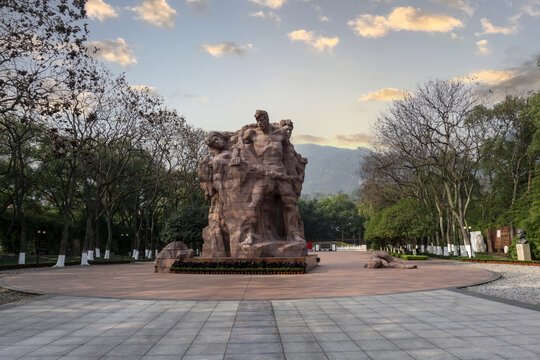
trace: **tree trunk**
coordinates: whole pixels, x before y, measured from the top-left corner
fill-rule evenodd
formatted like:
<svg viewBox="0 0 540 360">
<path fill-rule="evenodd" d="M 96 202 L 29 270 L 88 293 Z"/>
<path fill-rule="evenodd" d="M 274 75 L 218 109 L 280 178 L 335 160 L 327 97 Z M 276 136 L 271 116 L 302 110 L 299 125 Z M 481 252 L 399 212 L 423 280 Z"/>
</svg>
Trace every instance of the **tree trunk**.
<svg viewBox="0 0 540 360">
<path fill-rule="evenodd" d="M 65 258 L 67 250 L 68 239 L 69 233 L 69 220 L 70 216 L 69 211 L 68 209 L 64 209 L 63 220 L 62 234 L 60 248 L 58 257 L 57 262 L 53 267 L 64 267 L 65 265 Z"/>
<path fill-rule="evenodd" d="M 27 228 L 25 216 L 23 211 L 21 207 L 22 203 L 17 206 L 17 208 L 18 218 L 20 226 L 20 246 L 19 259 L 18 264 L 25 264 L 25 258 L 27 247 Z"/>
<path fill-rule="evenodd" d="M 94 213 L 92 207 L 92 200 L 90 192 L 91 190 L 89 185 L 86 189 L 87 194 L 86 205 L 86 215 L 87 213 L 85 236 L 84 243 L 82 251 L 81 260 L 81 266 L 85 266 L 89 265 L 88 260 L 88 252 L 93 236 L 94 236 L 93 231 L 93 217 Z"/>
<path fill-rule="evenodd" d="M 107 238 L 106 249 L 104 258 L 109 260 L 110 256 L 110 251 L 112 244 L 113 232 L 111 215 L 109 210 L 107 210 L 105 214 L 105 219 L 107 227 Z"/>
</svg>

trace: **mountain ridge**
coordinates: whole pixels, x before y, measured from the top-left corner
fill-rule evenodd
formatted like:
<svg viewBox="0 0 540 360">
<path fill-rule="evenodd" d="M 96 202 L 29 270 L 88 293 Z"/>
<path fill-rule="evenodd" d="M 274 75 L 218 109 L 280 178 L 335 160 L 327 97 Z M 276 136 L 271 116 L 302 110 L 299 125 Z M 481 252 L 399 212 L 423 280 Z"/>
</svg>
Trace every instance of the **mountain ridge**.
<svg viewBox="0 0 540 360">
<path fill-rule="evenodd" d="M 302 196 L 308 198 L 323 194 L 328 195 L 340 193 L 351 193 L 360 186 L 360 169 L 365 157 L 372 151 L 361 146 L 355 149 L 340 148 L 331 146 L 312 144 L 307 144 L 298 144 L 294 145 L 297 152 L 308 159 L 305 178 L 302 192 Z"/>
</svg>

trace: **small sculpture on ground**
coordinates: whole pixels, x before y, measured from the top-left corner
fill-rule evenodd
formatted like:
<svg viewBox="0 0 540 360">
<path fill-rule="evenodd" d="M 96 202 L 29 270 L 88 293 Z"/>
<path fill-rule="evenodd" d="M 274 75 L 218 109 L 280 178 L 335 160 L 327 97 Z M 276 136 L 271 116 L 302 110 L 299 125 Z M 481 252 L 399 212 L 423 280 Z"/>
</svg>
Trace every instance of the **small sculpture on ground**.
<svg viewBox="0 0 540 360">
<path fill-rule="evenodd" d="M 303 226 L 298 209 L 298 198 L 301 192 L 307 160 L 297 153 L 290 141 L 293 125 L 292 120 L 283 120 L 279 123 L 270 123 L 267 111 L 257 110 L 255 114 L 256 124 L 247 125 L 234 133 L 224 132 L 210 132 L 207 142 L 213 157 L 206 157 L 199 163 L 198 172 L 200 184 L 211 203 L 209 214 L 209 225 L 203 231 L 203 257 L 285 257 L 306 256 L 307 252 Z"/>
<path fill-rule="evenodd" d="M 517 243 L 520 244 L 526 244 L 528 243 L 528 239 L 526 237 L 526 231 L 523 229 L 518 229 L 517 233 L 518 239 Z"/>
<path fill-rule="evenodd" d="M 176 241 L 170 243 L 159 252 L 155 259 L 154 264 L 155 272 L 168 272 L 170 268 L 176 261 L 194 257 L 194 251 L 190 249 L 181 241 Z"/>
<path fill-rule="evenodd" d="M 373 251 L 371 255 L 372 256 L 369 263 L 363 266 L 369 268 L 394 268 L 413 269 L 418 267 L 415 265 L 407 265 L 403 263 L 400 259 L 394 257 L 383 251 Z"/>
</svg>

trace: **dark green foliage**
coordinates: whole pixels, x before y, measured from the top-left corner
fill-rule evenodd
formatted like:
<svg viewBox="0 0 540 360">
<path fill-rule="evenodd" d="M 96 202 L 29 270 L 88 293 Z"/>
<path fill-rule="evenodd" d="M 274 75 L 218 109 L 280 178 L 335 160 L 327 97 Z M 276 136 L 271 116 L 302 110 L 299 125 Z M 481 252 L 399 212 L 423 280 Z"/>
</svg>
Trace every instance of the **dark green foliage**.
<svg viewBox="0 0 540 360">
<path fill-rule="evenodd" d="M 421 203 L 412 199 L 404 199 L 394 205 L 384 209 L 376 213 L 370 221 L 365 234 L 365 239 L 372 242 L 372 249 L 374 244 L 379 245 L 387 244 L 396 245 L 408 243 L 431 235 L 436 229 L 436 225 L 427 208 Z"/>
<path fill-rule="evenodd" d="M 236 261 L 232 262 L 175 262 L 171 268 L 171 272 L 187 272 L 220 273 L 254 273 L 271 274 L 275 272 L 283 272 L 290 273 L 305 272 L 305 263 L 296 262 L 292 263 L 276 262 L 270 262 L 262 261 L 258 262 L 248 261 Z"/>
<path fill-rule="evenodd" d="M 202 231 L 208 224 L 208 206 L 184 205 L 179 210 L 176 215 L 170 218 L 166 223 L 161 235 L 161 240 L 166 244 L 175 241 L 181 241 L 189 247 L 194 249 L 201 248 L 203 242 Z"/>
<path fill-rule="evenodd" d="M 330 197 L 326 197 L 320 200 L 311 200 L 307 201 L 300 199 L 298 205 L 300 214 L 304 224 L 305 236 L 308 241 L 312 241 L 334 239 L 357 239 L 362 238 L 363 232 L 363 224 L 365 220 L 359 213 L 357 204 L 350 200 L 348 195 L 342 194 Z"/>
</svg>

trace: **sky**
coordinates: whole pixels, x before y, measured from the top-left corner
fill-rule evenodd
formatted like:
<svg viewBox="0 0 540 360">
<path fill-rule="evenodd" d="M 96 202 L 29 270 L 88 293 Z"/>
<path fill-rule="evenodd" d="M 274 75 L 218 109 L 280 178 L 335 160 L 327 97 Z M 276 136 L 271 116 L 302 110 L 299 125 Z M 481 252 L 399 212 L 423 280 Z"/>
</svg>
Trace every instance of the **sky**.
<svg viewBox="0 0 540 360">
<path fill-rule="evenodd" d="M 254 122 L 255 109 L 267 110 L 272 122 L 290 118 L 294 123 L 293 143 L 312 143 L 351 148 L 368 145 L 373 136 L 373 124 L 392 101 L 414 90 L 422 82 L 437 79 L 464 79 L 499 97 L 540 89 L 540 0 L 275 0 L 88 0 L 86 8 L 89 19 L 89 47 L 100 49 L 95 56 L 116 72 L 124 72 L 132 85 L 155 93 L 193 125 L 206 130 L 233 131 Z"/>
</svg>

